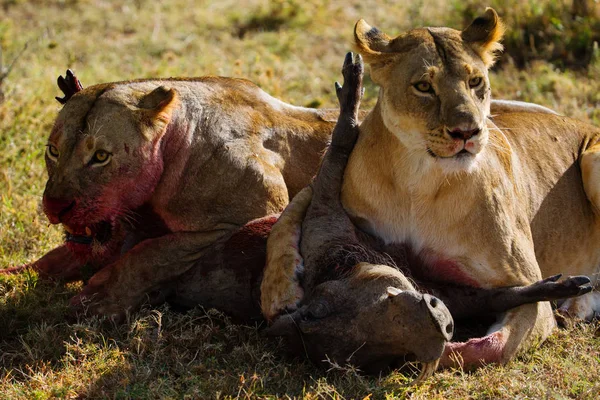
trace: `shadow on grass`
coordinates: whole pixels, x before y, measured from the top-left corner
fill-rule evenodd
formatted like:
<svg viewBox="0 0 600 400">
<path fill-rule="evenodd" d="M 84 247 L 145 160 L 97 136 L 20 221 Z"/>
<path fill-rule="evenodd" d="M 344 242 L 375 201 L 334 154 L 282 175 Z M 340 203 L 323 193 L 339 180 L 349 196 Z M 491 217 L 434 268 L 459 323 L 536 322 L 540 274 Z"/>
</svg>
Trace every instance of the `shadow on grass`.
<svg viewBox="0 0 600 400">
<path fill-rule="evenodd" d="M 24 398 L 35 395 L 40 390 L 38 382 L 44 382 L 42 392 L 57 397 L 73 394 L 87 398 L 153 398 L 190 396 L 196 398 L 227 396 L 256 396 L 277 394 L 300 397 L 310 388 L 340 396 L 346 393 L 372 393 L 377 387 L 376 379 L 361 377 L 355 370 L 339 368 L 329 374 L 305 360 L 287 355 L 284 344 L 278 340 L 263 338 L 257 325 L 234 324 L 231 319 L 218 311 L 199 308 L 177 312 L 171 310 L 167 304 L 157 307 L 144 306 L 139 312 L 129 315 L 126 321 L 118 326 L 95 318 L 71 318 L 67 302 L 80 290 L 80 285 L 43 282 L 33 273 L 0 278 L 0 383 L 16 384 Z"/>
<path fill-rule="evenodd" d="M 166 304 L 156 307 L 145 306 L 138 312 L 129 315 L 123 324 L 115 325 L 93 318 L 68 319 L 68 301 L 81 287 L 77 285 L 65 285 L 38 281 L 35 275 L 25 274 L 0 280 L 0 364 L 0 383 L 12 385 L 22 398 L 33 398 L 40 390 L 51 397 L 112 398 L 197 398 L 282 396 L 302 397 L 307 393 L 317 393 L 323 398 L 357 398 L 372 394 L 374 398 L 384 397 L 390 389 L 395 395 L 404 396 L 417 389 L 405 386 L 412 377 L 400 374 L 378 377 L 365 377 L 352 367 L 331 365 L 329 372 L 316 367 L 306 360 L 289 356 L 282 341 L 263 338 L 258 325 L 235 324 L 229 317 L 217 311 L 198 308 L 175 312 Z M 538 356 L 537 350 L 530 356 Z"/>
<path fill-rule="evenodd" d="M 67 285 L 40 281 L 35 273 L 27 271 L 22 274 L 0 278 L 0 345 L 0 367 L 5 373 L 11 369 L 22 370 L 27 366 L 48 362 L 55 365 L 65 352 L 64 341 L 68 339 L 72 332 L 69 324 L 65 322 L 67 310 L 67 301 L 77 291 L 77 285 Z"/>
</svg>

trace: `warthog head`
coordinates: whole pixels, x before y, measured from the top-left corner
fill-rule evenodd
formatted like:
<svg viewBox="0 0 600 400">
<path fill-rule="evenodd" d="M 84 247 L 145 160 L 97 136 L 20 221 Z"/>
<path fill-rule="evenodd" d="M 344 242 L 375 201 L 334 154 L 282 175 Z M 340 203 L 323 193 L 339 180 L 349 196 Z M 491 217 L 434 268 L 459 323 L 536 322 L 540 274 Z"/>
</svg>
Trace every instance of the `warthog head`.
<svg viewBox="0 0 600 400">
<path fill-rule="evenodd" d="M 444 349 L 445 344 L 452 338 L 454 323 L 449 311 L 442 301 L 435 297 L 418 292 L 403 274 L 393 268 L 381 265 L 359 264 L 347 278 L 323 282 L 308 293 L 299 308 L 292 313 L 280 317 L 268 331 L 268 335 L 285 336 L 293 346 L 316 362 L 350 363 L 368 372 L 377 372 L 392 365 L 398 360 L 413 360 L 428 364 L 436 364 Z"/>
</svg>

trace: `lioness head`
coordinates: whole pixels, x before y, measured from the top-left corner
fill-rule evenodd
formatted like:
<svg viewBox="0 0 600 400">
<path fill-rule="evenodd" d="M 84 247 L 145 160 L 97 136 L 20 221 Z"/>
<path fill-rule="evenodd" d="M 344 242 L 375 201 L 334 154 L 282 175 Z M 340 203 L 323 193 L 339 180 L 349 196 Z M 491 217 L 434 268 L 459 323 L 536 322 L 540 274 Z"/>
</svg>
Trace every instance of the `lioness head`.
<svg viewBox="0 0 600 400">
<path fill-rule="evenodd" d="M 158 155 L 160 139 L 165 132 L 178 98 L 174 90 L 141 82 L 134 85 L 120 84 L 97 85 L 77 92 L 68 100 L 60 112 L 49 137 L 45 156 L 48 178 L 43 197 L 43 209 L 52 224 L 62 223 L 66 231 L 67 244 L 76 254 L 85 259 L 100 258 L 119 241 L 120 221 L 136 218 L 131 212 L 148 200 L 164 168 Z"/>
<path fill-rule="evenodd" d="M 392 38 L 360 19 L 355 26 L 355 40 L 357 48 L 371 68 L 371 77 L 380 87 L 378 106 L 383 122 L 388 130 L 394 134 L 411 153 L 433 160 L 446 170 L 462 170 L 471 167 L 487 142 L 489 137 L 486 122 L 490 108 L 490 86 L 487 69 L 493 64 L 495 53 L 502 48 L 499 42 L 503 34 L 504 28 L 495 11 L 489 7 L 483 16 L 476 19 L 463 31 L 446 28 L 423 28 L 415 29 Z"/>
</svg>

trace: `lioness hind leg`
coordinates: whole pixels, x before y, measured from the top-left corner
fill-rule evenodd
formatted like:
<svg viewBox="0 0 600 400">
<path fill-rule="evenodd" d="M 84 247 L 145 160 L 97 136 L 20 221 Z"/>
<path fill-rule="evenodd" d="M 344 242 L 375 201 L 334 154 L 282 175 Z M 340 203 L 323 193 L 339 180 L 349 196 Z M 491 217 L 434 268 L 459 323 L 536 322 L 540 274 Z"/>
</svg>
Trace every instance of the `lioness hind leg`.
<svg viewBox="0 0 600 400">
<path fill-rule="evenodd" d="M 590 202 L 591 202 L 597 217 L 600 217 L 600 143 L 598 143 L 586 150 L 582 155 L 580 159 L 580 163 L 582 174 L 582 178 L 585 192 Z"/>
<path fill-rule="evenodd" d="M 503 364 L 511 360 L 519 352 L 542 342 L 548 337 L 556 325 L 550 304 L 546 302 L 524 305 L 507 312 L 499 323 L 492 326 L 485 337 L 472 339 L 463 343 L 452 342 L 447 344 L 439 365 L 449 367 L 476 367 L 482 364 L 493 363 Z"/>
<path fill-rule="evenodd" d="M 304 293 L 299 280 L 303 267 L 303 259 L 300 253 L 299 246 L 302 222 L 312 199 L 312 191 L 311 187 L 306 187 L 293 198 L 271 230 L 267 243 L 267 259 L 261 286 L 261 308 L 264 316 L 267 320 L 271 320 L 284 310 L 292 310 L 296 308 Z"/>
<path fill-rule="evenodd" d="M 600 224 L 600 143 L 597 143 L 585 151 L 581 156 L 580 163 L 584 188 L 587 198 L 591 203 L 597 218 L 599 219 L 597 223 Z M 567 299 L 559 308 L 558 313 L 564 316 L 587 321 L 591 320 L 598 314 L 600 314 L 600 293 L 596 292 L 592 292 L 577 298 Z M 592 281 L 592 285 L 598 287 L 598 266 L 594 266 L 588 273 Z"/>
</svg>

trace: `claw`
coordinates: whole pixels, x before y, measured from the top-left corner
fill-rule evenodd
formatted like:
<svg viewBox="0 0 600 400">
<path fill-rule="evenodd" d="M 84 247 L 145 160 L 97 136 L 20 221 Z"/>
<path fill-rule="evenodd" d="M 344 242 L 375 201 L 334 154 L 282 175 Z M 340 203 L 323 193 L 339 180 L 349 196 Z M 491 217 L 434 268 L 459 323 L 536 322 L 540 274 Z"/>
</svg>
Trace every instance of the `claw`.
<svg viewBox="0 0 600 400">
<path fill-rule="evenodd" d="M 348 66 L 353 64 L 353 54 L 352 52 L 348 52 L 345 57 L 343 67 L 343 69 L 346 69 Z"/>
<path fill-rule="evenodd" d="M 560 273 L 553 276 L 551 276 L 543 280 L 542 282 L 546 283 L 547 282 L 555 282 L 559 280 L 562 276 Z"/>
<path fill-rule="evenodd" d="M 593 290 L 593 287 L 591 285 L 589 286 L 582 287 L 578 293 L 579 295 L 583 295 L 589 293 Z"/>
<path fill-rule="evenodd" d="M 586 276 L 581 275 L 579 276 L 571 276 L 565 279 L 565 282 L 569 282 L 569 284 L 572 284 L 576 286 L 582 286 L 588 284 L 592 283 L 591 282 L 590 278 Z"/>
<path fill-rule="evenodd" d="M 335 89 L 337 94 L 339 95 L 339 94 L 342 89 L 342 87 L 339 82 L 335 82 Z"/>
<path fill-rule="evenodd" d="M 355 60 L 355 64 L 358 68 L 358 70 L 359 74 L 363 74 L 364 70 L 364 65 L 362 57 L 360 54 L 357 54 Z"/>
</svg>

